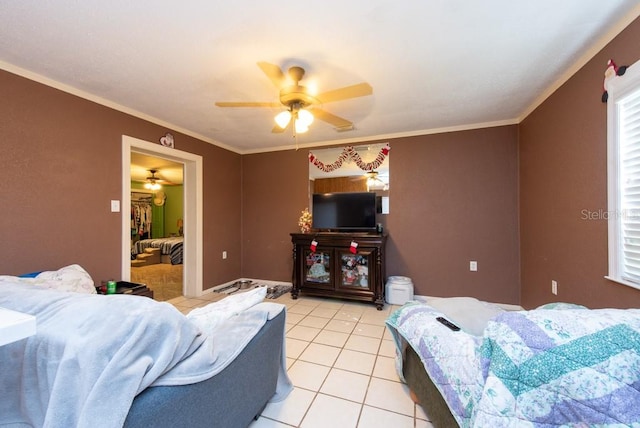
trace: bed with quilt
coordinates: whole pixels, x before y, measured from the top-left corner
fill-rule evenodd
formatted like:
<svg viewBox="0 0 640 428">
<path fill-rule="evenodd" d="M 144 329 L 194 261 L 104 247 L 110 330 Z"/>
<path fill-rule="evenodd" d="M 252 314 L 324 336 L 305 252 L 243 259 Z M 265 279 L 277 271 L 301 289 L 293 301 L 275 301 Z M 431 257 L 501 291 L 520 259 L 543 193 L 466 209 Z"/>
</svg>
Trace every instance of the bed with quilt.
<svg viewBox="0 0 640 428">
<path fill-rule="evenodd" d="M 268 402 L 282 400 L 292 389 L 285 367 L 284 342 L 285 309 L 283 305 L 263 301 L 265 289 L 258 289 L 229 297 L 194 310 L 185 316 L 170 304 L 132 295 L 96 295 L 89 285 L 52 287 L 55 279 L 42 280 L 0 276 L 0 307 L 34 315 L 38 332 L 33 336 L 0 347 L 0 426 L 63 427 L 192 427 L 219 426 L 245 428 L 260 414 Z"/>
<path fill-rule="evenodd" d="M 552 304 L 528 311 L 505 311 L 496 306 L 470 298 L 430 299 L 426 303 L 409 302 L 392 314 L 386 322 L 396 344 L 398 373 L 414 393 L 435 427 L 587 427 L 640 427 L 640 309 L 591 309 L 571 304 Z M 438 316 L 447 319 L 461 329 L 456 332 L 437 320 Z"/>
<path fill-rule="evenodd" d="M 132 258 L 135 258 L 136 254 L 143 254 L 146 248 L 159 248 L 163 260 L 168 259 L 172 265 L 183 264 L 183 257 L 184 237 L 180 236 L 175 237 L 145 239 L 137 241 L 135 243 L 132 247 Z"/>
</svg>

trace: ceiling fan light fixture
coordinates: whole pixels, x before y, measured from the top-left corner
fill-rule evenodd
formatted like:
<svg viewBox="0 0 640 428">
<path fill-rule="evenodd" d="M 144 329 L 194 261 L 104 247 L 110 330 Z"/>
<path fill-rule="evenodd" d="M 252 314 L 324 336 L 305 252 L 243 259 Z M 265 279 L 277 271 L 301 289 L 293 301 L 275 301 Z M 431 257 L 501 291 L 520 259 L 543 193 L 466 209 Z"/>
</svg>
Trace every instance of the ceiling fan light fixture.
<svg viewBox="0 0 640 428">
<path fill-rule="evenodd" d="M 366 172 L 365 176 L 367 177 L 366 181 L 367 191 L 369 191 L 372 189 L 380 189 L 385 191 L 389 190 L 388 177 L 386 181 L 380 178 L 378 172 L 374 170 L 369 170 L 371 171 Z"/>
<path fill-rule="evenodd" d="M 156 182 L 154 181 L 148 181 L 148 182 L 144 184 L 144 188 L 150 190 L 157 190 L 161 189 L 162 186 Z"/>
<path fill-rule="evenodd" d="M 329 123 L 337 132 L 351 131 L 355 129 L 352 122 L 328 112 L 318 107 L 325 103 L 340 101 L 348 99 L 371 95 L 374 91 L 368 83 L 361 83 L 323 92 L 318 94 L 317 82 L 307 80 L 304 86 L 300 84 L 305 74 L 304 68 L 297 66 L 289 67 L 287 77 L 278 65 L 265 62 L 258 62 L 258 65 L 263 72 L 279 90 L 279 102 L 215 102 L 218 107 L 285 107 L 287 111 L 278 113 L 274 118 L 277 125 L 272 128 L 272 133 L 282 133 L 293 121 L 292 132 L 297 133 L 306 132 L 316 116 L 319 120 Z M 313 108 L 313 113 L 304 109 Z"/>
<path fill-rule="evenodd" d="M 290 111 L 286 110 L 287 111 L 283 111 L 276 115 L 274 119 L 276 123 L 279 127 L 283 129 L 286 128 L 290 121 L 292 116 Z"/>
<path fill-rule="evenodd" d="M 308 128 L 313 122 L 314 118 L 313 114 L 309 111 L 304 109 L 302 109 L 298 111 L 297 118 L 297 122 L 301 122 L 303 124 Z"/>
<path fill-rule="evenodd" d="M 299 119 L 296 119 L 295 124 L 295 132 L 298 133 L 304 133 L 308 131 L 309 129 L 309 127 Z"/>
<path fill-rule="evenodd" d="M 163 187 L 156 181 L 157 177 L 156 178 L 155 173 L 158 171 L 154 169 L 150 169 L 151 176 L 147 177 L 147 181 L 145 182 L 144 187 L 146 189 L 155 191 L 160 189 Z"/>
</svg>

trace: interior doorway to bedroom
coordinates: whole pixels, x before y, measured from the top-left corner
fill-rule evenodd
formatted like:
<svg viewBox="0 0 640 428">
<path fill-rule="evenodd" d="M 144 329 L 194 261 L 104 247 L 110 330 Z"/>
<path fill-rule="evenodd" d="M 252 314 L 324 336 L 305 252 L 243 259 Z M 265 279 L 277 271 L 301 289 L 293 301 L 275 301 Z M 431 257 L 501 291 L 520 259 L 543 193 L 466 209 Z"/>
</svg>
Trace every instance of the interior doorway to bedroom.
<svg viewBox="0 0 640 428">
<path fill-rule="evenodd" d="M 159 300 L 167 300 L 175 296 L 176 291 L 187 297 L 198 297 L 202 292 L 202 161 L 200 156 L 123 135 L 122 164 L 123 168 L 122 221 L 122 279 L 128 281 L 143 282 L 153 289 L 155 282 Z M 168 185 L 162 192 L 152 192 L 151 204 L 163 205 L 170 197 L 183 199 L 181 216 L 174 212 L 167 215 L 166 210 L 161 214 L 166 217 L 162 228 L 155 231 L 156 235 L 161 235 L 169 241 L 166 247 L 169 254 L 157 254 L 160 263 L 145 264 L 145 270 L 132 267 L 132 227 L 131 207 L 136 198 L 144 199 L 146 189 L 140 190 L 133 179 L 136 174 L 131 165 L 141 163 L 141 158 L 161 165 L 173 165 L 175 170 L 181 170 L 182 180 L 182 192 L 172 192 Z M 183 239 L 182 246 L 182 264 L 176 262 L 177 253 L 171 254 L 175 241 L 179 241 L 180 235 Z M 144 237 L 153 238 L 153 226 L 147 227 L 140 223 Z M 159 289 L 161 286 L 174 284 L 181 283 L 181 289 L 175 291 Z M 165 174 L 167 183 L 180 181 L 175 175 Z M 148 176 L 147 171 L 142 174 Z"/>
<path fill-rule="evenodd" d="M 146 284 L 153 291 L 155 300 L 166 301 L 183 296 L 183 266 L 184 262 L 183 251 L 184 237 L 183 230 L 184 194 L 183 190 L 184 174 L 184 164 L 152 155 L 137 152 L 132 149 L 130 163 L 131 187 L 131 282 Z"/>
</svg>

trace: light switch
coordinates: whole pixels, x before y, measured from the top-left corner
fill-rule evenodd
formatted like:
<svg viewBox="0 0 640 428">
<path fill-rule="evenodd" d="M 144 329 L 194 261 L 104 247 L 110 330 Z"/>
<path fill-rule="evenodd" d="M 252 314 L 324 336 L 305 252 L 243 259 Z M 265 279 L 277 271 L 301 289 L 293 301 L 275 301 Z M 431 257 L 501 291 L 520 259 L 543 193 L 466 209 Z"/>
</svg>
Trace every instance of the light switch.
<svg viewBox="0 0 640 428">
<path fill-rule="evenodd" d="M 120 201 L 118 200 L 111 200 L 111 212 L 120 212 Z"/>
<path fill-rule="evenodd" d="M 477 271 L 477 261 L 470 261 L 469 267 L 470 271 Z"/>
</svg>

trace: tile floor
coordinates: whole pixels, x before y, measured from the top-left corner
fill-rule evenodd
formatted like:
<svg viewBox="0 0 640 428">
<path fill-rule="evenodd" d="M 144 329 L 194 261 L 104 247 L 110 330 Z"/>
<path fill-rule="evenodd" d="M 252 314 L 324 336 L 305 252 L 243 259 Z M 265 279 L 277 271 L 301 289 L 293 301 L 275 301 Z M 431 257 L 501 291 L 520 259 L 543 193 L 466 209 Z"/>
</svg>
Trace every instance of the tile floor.
<svg viewBox="0 0 640 428">
<path fill-rule="evenodd" d="M 283 427 L 322 428 L 388 428 L 428 428 L 432 427 L 421 407 L 410 400 L 408 388 L 400 382 L 395 369 L 393 340 L 383 324 L 387 317 L 397 306 L 388 305 L 381 311 L 376 310 L 374 305 L 340 300 L 304 297 L 293 300 L 288 293 L 274 301 L 287 305 L 286 350 L 288 373 L 295 388 L 285 401 L 268 405 L 258 420 L 251 424 L 251 428 L 279 428 Z M 197 299 L 176 298 L 169 301 L 184 313 L 222 297 L 218 294 L 212 293 Z"/>
</svg>

